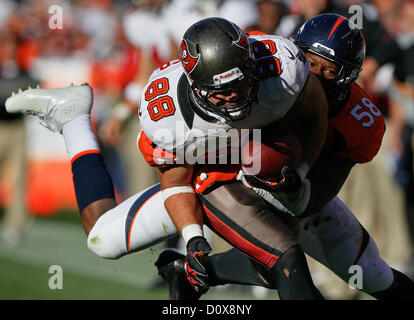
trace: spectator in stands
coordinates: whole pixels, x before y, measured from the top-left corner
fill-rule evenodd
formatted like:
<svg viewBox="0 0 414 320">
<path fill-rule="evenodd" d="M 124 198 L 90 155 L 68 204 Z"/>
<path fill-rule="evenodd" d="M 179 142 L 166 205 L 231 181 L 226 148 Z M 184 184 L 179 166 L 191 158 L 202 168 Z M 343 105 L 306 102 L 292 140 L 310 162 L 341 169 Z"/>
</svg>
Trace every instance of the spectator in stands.
<svg viewBox="0 0 414 320">
<path fill-rule="evenodd" d="M 25 204 L 26 158 L 26 135 L 24 119 L 22 115 L 12 114 L 6 112 L 5 107 L 5 102 L 12 91 L 16 91 L 20 88 L 25 88 L 36 85 L 35 81 L 30 77 L 26 71 L 22 69 L 17 60 L 19 48 L 19 36 L 6 29 L 0 30 L 0 37 L 2 41 L 0 48 L 0 169 L 4 174 L 4 165 L 7 165 L 7 172 L 10 177 L 12 192 L 11 200 L 6 209 L 4 214 L 2 236 L 6 245 L 13 248 L 19 244 L 25 229 L 28 219 L 28 212 Z"/>
<path fill-rule="evenodd" d="M 414 58 L 414 0 L 405 0 L 401 3 L 399 14 L 400 33 L 397 39 L 403 50 L 403 57 L 396 63 L 394 75 L 394 81 L 390 96 L 391 100 L 390 116 L 393 123 L 393 129 L 390 147 L 392 153 L 397 155 L 396 180 L 403 189 L 405 210 L 408 228 L 412 246 L 414 246 L 414 175 L 413 171 L 414 127 L 414 66 L 413 62 Z M 414 251 L 411 251 L 411 258 L 407 264 L 407 273 L 414 277 Z"/>
<path fill-rule="evenodd" d="M 252 25 L 247 28 L 247 31 L 256 30 L 269 34 L 277 34 L 276 32 L 282 18 L 288 14 L 288 8 L 285 3 L 281 0 L 257 0 L 257 6 L 258 18 L 255 25 Z"/>
</svg>

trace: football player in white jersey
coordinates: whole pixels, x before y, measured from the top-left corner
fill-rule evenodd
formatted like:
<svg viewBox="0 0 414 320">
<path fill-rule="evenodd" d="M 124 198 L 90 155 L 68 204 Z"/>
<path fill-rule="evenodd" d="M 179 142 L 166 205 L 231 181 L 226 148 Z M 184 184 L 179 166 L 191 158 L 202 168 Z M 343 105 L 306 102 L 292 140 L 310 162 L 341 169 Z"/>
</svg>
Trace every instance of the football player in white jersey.
<svg viewBox="0 0 414 320">
<path fill-rule="evenodd" d="M 110 179 L 99 155 L 99 148 L 90 127 L 89 111 L 92 105 L 92 91 L 87 85 L 53 90 L 33 89 L 13 96 L 7 101 L 6 108 L 12 112 L 25 111 L 30 114 L 38 115 L 46 126 L 63 134 L 72 165 L 76 194 L 85 230 L 88 236 L 88 247 L 98 255 L 107 258 L 117 258 L 125 254 L 145 248 L 176 234 L 177 230 L 164 207 L 162 194 L 168 197 L 172 194 L 192 196 L 192 190 L 185 185 L 161 194 L 159 185 L 144 190 L 116 206 Z M 280 290 L 280 283 L 293 292 L 285 294 L 281 289 L 281 298 L 313 298 L 318 295 L 309 283 L 310 278 L 300 253 L 295 245 L 296 241 L 290 232 L 273 212 L 268 215 L 263 202 L 240 186 L 219 189 L 216 194 L 201 198 L 205 211 L 209 212 L 207 221 L 212 225 L 231 242 L 265 265 L 276 274 L 273 280 L 277 282 Z M 228 115 L 212 106 L 212 114 L 208 114 L 210 107 L 202 108 L 204 100 L 195 108 L 188 109 L 184 107 L 192 104 L 187 94 L 170 97 L 166 90 L 169 79 L 153 77 L 147 87 L 146 103 L 147 117 L 156 119 L 170 117 L 180 114 L 186 125 L 175 141 L 187 141 L 190 131 L 194 138 L 203 137 L 203 130 L 192 130 L 195 123 L 203 123 L 197 116 L 202 119 L 208 115 L 217 120 L 217 127 L 224 126 L 229 123 L 234 125 L 237 121 L 228 120 Z M 273 96 L 276 100 L 279 96 L 281 104 L 302 89 L 290 81 L 285 71 L 290 71 L 289 75 L 295 75 L 292 65 L 297 58 L 306 67 L 300 52 L 287 41 L 277 37 L 261 36 L 249 38 L 250 42 L 256 44 L 251 48 L 256 52 L 259 69 L 263 77 L 272 73 L 281 71 L 280 75 L 281 81 L 260 81 L 260 86 L 278 86 L 285 95 L 286 100 L 276 92 Z M 177 161 L 176 154 L 168 152 L 168 144 L 164 145 L 166 150 L 158 148 L 143 132 L 140 136 L 140 147 L 151 164 L 165 169 L 169 161 Z M 194 281 L 193 285 L 203 291 L 205 288 L 203 268 L 199 274 L 187 272 Z M 282 267 L 285 271 L 293 268 L 299 271 L 293 282 L 286 282 L 286 277 L 280 278 Z M 276 247 L 283 243 L 285 252 L 277 256 L 278 249 L 272 251 L 266 243 L 271 237 L 275 237 L 272 244 Z M 242 117 L 249 108 L 248 104 L 238 110 L 232 107 L 230 117 Z M 261 217 L 263 223 L 247 225 L 245 219 L 256 218 L 262 208 Z M 189 86 L 181 76 L 178 86 L 185 89 L 190 95 L 197 92 L 196 85 L 194 92 L 189 90 Z M 219 211 L 227 204 L 231 204 L 235 214 L 226 216 L 226 210 Z M 154 74 L 160 74 L 170 66 L 180 65 L 176 61 L 168 64 Z M 280 226 L 278 230 L 262 230 L 266 224 Z M 292 55 L 286 57 L 270 53 L 284 50 Z M 235 75 L 231 73 L 225 73 L 220 80 L 224 82 Z M 294 184 L 297 188 L 301 179 L 293 172 Z M 264 240 L 259 233 L 257 239 L 251 235 L 258 231 L 264 231 Z M 182 49 L 183 63 L 191 63 Z M 302 295 L 295 293 L 298 288 L 306 291 Z M 217 96 L 211 96 L 213 101 L 223 93 L 217 92 Z M 256 102 L 267 96 L 259 94 Z M 161 132 L 160 136 L 168 139 L 169 135 Z M 203 238 L 194 238 L 198 241 L 205 245 Z M 228 105 L 235 104 L 232 97 Z M 160 144 L 172 141 L 160 140 Z M 244 224 L 241 228 L 236 223 Z M 141 110 L 141 116 L 146 114 Z M 191 199 L 196 207 L 196 201 Z M 196 233 L 201 231 L 196 227 Z M 323 98 L 320 102 L 323 107 Z"/>
<path fill-rule="evenodd" d="M 196 164 L 202 165 L 213 139 L 227 140 L 236 129 L 262 128 L 287 115 L 292 115 L 308 129 L 303 141 L 303 161 L 295 168 L 286 168 L 285 181 L 277 186 L 280 191 L 292 191 L 300 187 L 307 172 L 317 157 L 326 133 L 326 101 L 318 81 L 309 73 L 307 61 L 302 54 L 290 41 L 276 36 L 260 35 L 247 38 L 237 26 L 223 19 L 209 18 L 194 24 L 185 34 L 180 49 L 181 65 L 178 61 L 169 63 L 153 73 L 146 88 L 139 112 L 142 131 L 139 141 L 140 148 L 149 163 L 159 168 L 165 206 L 176 227 L 185 240 L 188 252 L 186 262 L 187 275 L 196 290 L 204 291 L 207 276 L 201 262 L 202 258 L 209 254 L 211 249 L 203 235 L 202 227 L 203 221 L 230 243 L 267 266 L 271 271 L 275 282 L 292 281 L 283 279 L 282 269 L 288 265 L 300 274 L 288 290 L 279 293 L 282 298 L 317 298 L 319 294 L 312 284 L 303 254 L 292 232 L 277 216 L 264 206 L 263 200 L 238 182 L 218 188 L 207 195 L 200 195 L 201 204 L 193 193 L 192 183 L 194 168 L 188 158 L 190 151 L 198 151 Z M 314 105 L 309 105 L 307 101 L 315 101 Z M 206 161 L 212 161 L 211 157 L 209 153 Z"/>
<path fill-rule="evenodd" d="M 296 168 L 286 168 L 284 182 L 278 185 L 280 191 L 293 191 L 300 188 L 306 175 L 318 156 L 326 135 L 328 106 L 322 87 L 308 69 L 308 64 L 302 53 L 288 40 L 275 36 L 252 36 L 247 38 L 235 24 L 220 18 L 208 18 L 200 21 L 191 26 L 185 34 L 180 49 L 180 61 L 172 61 L 154 72 L 145 88 L 139 111 L 139 116 L 142 129 L 138 144 L 149 164 L 156 166 L 160 171 L 161 187 L 154 186 L 128 199 L 119 205 L 115 202 L 112 183 L 100 156 L 98 146 L 90 125 L 90 110 L 92 106 L 92 89 L 87 85 L 52 90 L 34 89 L 12 96 L 5 104 L 9 112 L 24 111 L 39 116 L 47 127 L 63 134 L 71 162 L 76 195 L 90 249 L 101 256 L 112 258 L 147 247 L 179 231 L 187 245 L 186 271 L 193 286 L 200 293 L 207 289 L 206 276 L 202 261 L 212 250 L 204 236 L 202 227 L 204 222 L 233 245 L 269 268 L 273 282 L 286 282 L 287 291 L 279 290 L 281 299 L 320 299 L 321 295 L 312 283 L 305 257 L 294 234 L 257 194 L 239 182 L 227 185 L 198 199 L 192 187 L 194 168 L 205 160 L 214 161 L 202 151 L 194 157 L 187 150 L 206 150 L 215 138 L 230 139 L 236 130 L 261 128 L 289 114 L 298 119 L 308 133 L 302 137 L 303 159 Z M 287 278 L 282 271 L 287 268 L 296 270 L 295 277 Z M 166 209 L 159 210 L 162 201 Z"/>
<path fill-rule="evenodd" d="M 115 201 L 112 183 L 100 156 L 98 146 L 90 124 L 90 111 L 93 101 L 91 88 L 86 85 L 51 90 L 30 89 L 9 98 L 5 106 L 10 113 L 22 111 L 38 116 L 49 129 L 62 133 L 71 162 L 77 200 L 90 250 L 103 257 L 115 258 L 147 247 L 179 232 L 187 244 L 186 270 L 193 287 L 200 293 L 206 289 L 206 274 L 201 260 L 212 251 L 204 236 L 202 226 L 204 222 L 229 242 L 268 268 L 274 282 L 286 282 L 287 291 L 279 290 L 281 299 L 320 299 L 321 295 L 313 285 L 304 255 L 294 234 L 278 215 L 254 192 L 239 182 L 227 185 L 199 198 L 195 195 L 192 182 L 195 165 L 189 161 L 188 150 L 204 150 L 190 147 L 211 144 L 211 137 L 230 138 L 235 130 L 261 128 L 287 115 L 292 115 L 299 120 L 307 133 L 302 137 L 303 159 L 296 168 L 286 168 L 284 182 L 279 184 L 280 191 L 293 191 L 301 187 L 306 175 L 318 156 L 324 142 L 327 126 L 327 102 L 322 88 L 316 78 L 309 73 L 307 61 L 301 52 L 288 40 L 275 36 L 252 36 L 247 39 L 239 27 L 224 19 L 210 18 L 195 23 L 186 33 L 180 49 L 180 61 L 172 61 L 153 73 L 145 89 L 139 112 L 142 131 L 139 137 L 139 147 L 150 164 L 159 168 L 162 186 L 157 185 L 135 195 L 118 205 Z M 296 270 L 295 277 L 287 278 L 283 273 L 286 268 Z M 204 153 L 196 154 L 195 164 L 203 164 Z"/>
</svg>

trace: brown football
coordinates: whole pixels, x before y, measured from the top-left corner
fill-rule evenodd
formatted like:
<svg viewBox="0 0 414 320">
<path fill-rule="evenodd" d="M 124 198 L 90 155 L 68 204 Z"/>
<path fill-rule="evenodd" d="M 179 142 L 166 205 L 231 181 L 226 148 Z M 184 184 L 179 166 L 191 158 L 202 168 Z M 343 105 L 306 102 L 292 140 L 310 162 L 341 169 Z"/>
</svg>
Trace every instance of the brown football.
<svg viewBox="0 0 414 320">
<path fill-rule="evenodd" d="M 257 176 L 259 178 L 271 181 L 279 181 L 283 178 L 281 174 L 282 168 L 287 165 L 294 166 L 299 162 L 302 152 L 301 143 L 291 130 L 284 126 L 273 126 L 262 130 L 260 142 L 259 140 L 250 139 L 242 149 L 242 154 L 241 154 L 243 170 L 248 174 Z"/>
</svg>

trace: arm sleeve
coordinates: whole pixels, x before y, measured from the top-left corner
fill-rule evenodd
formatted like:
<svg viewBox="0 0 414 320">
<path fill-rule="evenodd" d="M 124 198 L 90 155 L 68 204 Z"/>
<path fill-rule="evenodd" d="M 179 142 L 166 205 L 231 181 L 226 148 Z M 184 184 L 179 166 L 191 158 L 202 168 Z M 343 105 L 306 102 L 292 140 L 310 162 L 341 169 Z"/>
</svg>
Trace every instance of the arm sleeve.
<svg viewBox="0 0 414 320">
<path fill-rule="evenodd" d="M 175 163 L 177 158 L 174 154 L 156 146 L 145 134 L 142 130 L 138 137 L 138 147 L 145 159 L 148 164 L 153 167 L 164 167 Z"/>
</svg>

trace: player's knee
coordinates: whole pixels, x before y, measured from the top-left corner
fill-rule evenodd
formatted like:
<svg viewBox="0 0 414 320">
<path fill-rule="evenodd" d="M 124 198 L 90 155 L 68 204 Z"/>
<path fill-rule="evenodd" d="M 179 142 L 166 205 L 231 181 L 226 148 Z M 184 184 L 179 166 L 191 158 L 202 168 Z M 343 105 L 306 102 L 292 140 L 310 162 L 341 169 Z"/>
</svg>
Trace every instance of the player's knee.
<svg viewBox="0 0 414 320">
<path fill-rule="evenodd" d="M 95 254 L 103 258 L 110 259 L 117 259 L 125 253 L 125 250 L 121 248 L 118 242 L 111 238 L 109 233 L 101 229 L 95 225 L 90 232 L 87 239 L 87 245 L 89 249 Z"/>
<path fill-rule="evenodd" d="M 388 288 L 392 284 L 394 277 L 391 269 L 386 262 L 382 259 L 376 246 L 373 240 L 371 238 L 366 249 L 356 264 L 356 265 L 360 267 L 360 274 L 362 286 L 358 288 L 367 293 L 372 293 L 382 291 Z M 359 273 L 357 270 L 355 274 Z"/>
<path fill-rule="evenodd" d="M 115 254 L 111 248 L 109 248 L 105 240 L 98 235 L 90 233 L 87 240 L 87 245 L 89 249 L 90 250 L 95 254 L 103 258 L 110 259 L 117 259 L 119 256 Z"/>
<path fill-rule="evenodd" d="M 323 297 L 314 285 L 308 268 L 305 255 L 299 245 L 297 245 L 290 248 L 282 254 L 280 258 L 272 269 L 270 269 L 271 282 L 278 290 L 279 296 L 281 300 L 290 299 L 299 300 L 306 299 L 323 299 Z"/>
</svg>

